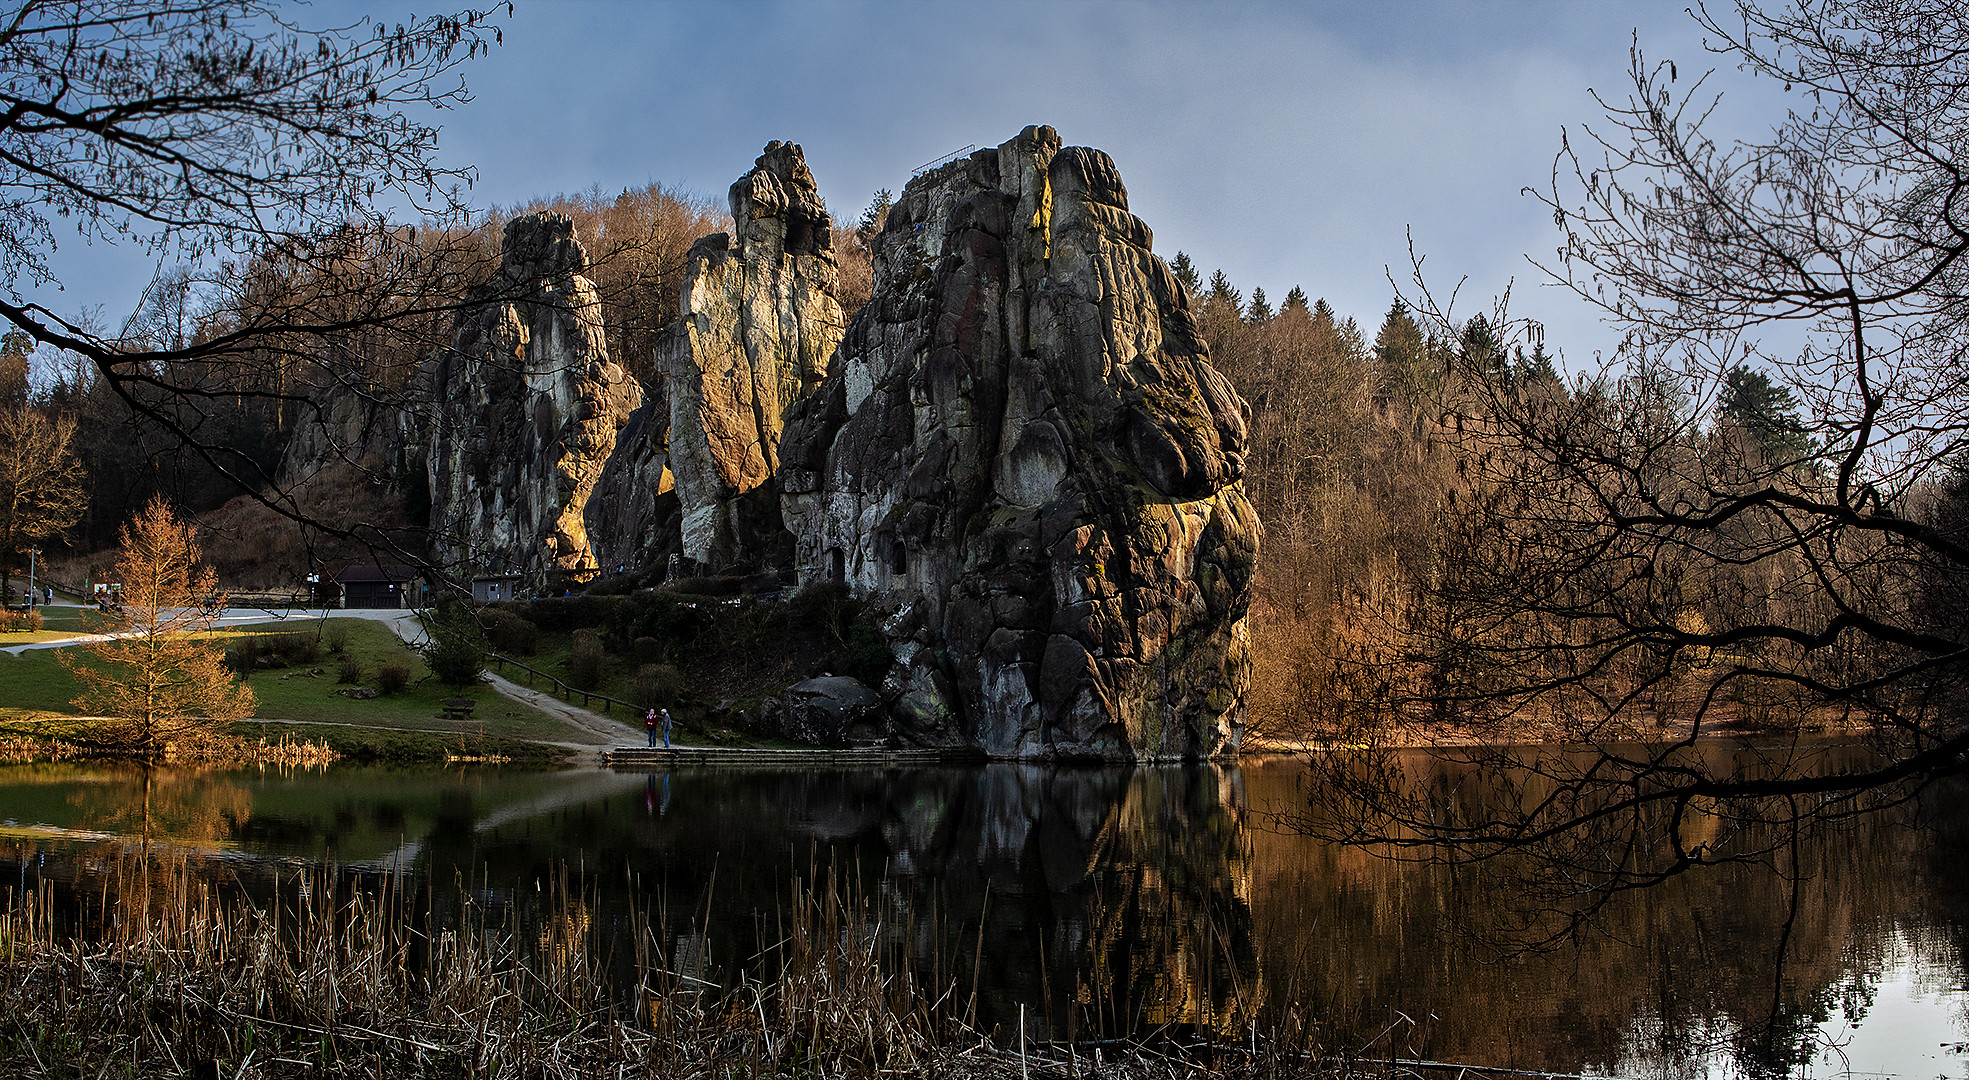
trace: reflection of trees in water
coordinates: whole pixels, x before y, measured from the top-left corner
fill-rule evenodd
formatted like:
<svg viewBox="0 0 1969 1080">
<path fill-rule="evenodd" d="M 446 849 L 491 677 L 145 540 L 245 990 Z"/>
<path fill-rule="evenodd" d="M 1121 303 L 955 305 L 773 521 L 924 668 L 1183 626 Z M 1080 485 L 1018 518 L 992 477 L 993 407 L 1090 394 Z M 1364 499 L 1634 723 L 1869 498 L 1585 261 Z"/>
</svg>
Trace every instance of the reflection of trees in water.
<svg viewBox="0 0 1969 1080">
<path fill-rule="evenodd" d="M 1700 1074 L 1707 1056 L 1722 1056 L 1744 1076 L 1781 1077 L 1818 1051 L 1815 1033 L 1824 1022 L 1863 1019 L 1883 973 L 1908 958 L 1962 972 L 1961 889 L 1934 872 L 1932 851 L 1951 848 L 1958 878 L 1966 823 L 1936 798 L 1929 808 L 1955 823 L 1956 833 L 1910 817 L 1871 817 L 1801 833 L 1797 841 L 1747 832 L 1730 839 L 1738 850 L 1759 853 L 1748 861 L 1704 868 L 1606 902 L 1573 934 L 1545 949 L 1527 952 L 1512 947 L 1541 930 L 1556 882 L 1549 878 L 1532 894 L 1521 890 L 1529 868 L 1508 859 L 1475 865 L 1391 861 L 1372 852 L 1264 830 L 1252 832 L 1253 917 L 1271 997 L 1297 999 L 1315 1016 L 1333 1049 L 1356 1048 L 1387 1028 L 1397 1009 L 1410 1018 L 1373 1050 L 1521 1068 L 1675 1076 Z M 1305 805 L 1304 769 L 1284 763 L 1243 770 L 1257 813 Z M 1939 920 L 1952 926 L 1947 948 L 1919 929 Z M 1936 902 L 1955 909 L 1950 917 L 1920 910 Z"/>
<path fill-rule="evenodd" d="M 211 848 L 231 839 L 252 816 L 253 794 L 212 767 L 183 766 L 133 768 L 113 774 L 113 779 L 77 788 L 67 800 L 78 812 L 78 825 L 87 829 L 124 834 L 141 844 L 156 843 Z"/>
<path fill-rule="evenodd" d="M 588 929 L 606 935 L 643 910 L 680 973 L 724 981 L 764 973 L 755 951 L 778 940 L 779 913 L 794 890 L 837 874 L 874 902 L 883 944 L 966 997 L 976 979 L 980 1023 L 1014 1033 L 1022 1002 L 1032 1038 L 1143 1034 L 1162 1024 L 1230 1030 L 1251 1009 L 1262 1028 L 1289 1009 L 1312 1021 L 1325 1050 L 1350 1051 L 1395 1028 L 1368 1051 L 1567 1072 L 1599 1068 L 1618 1075 L 1692 1076 L 1718 1056 L 1747 1077 L 1779 1077 L 1814 1047 L 1808 1037 L 1822 1022 L 1866 1017 L 1882 979 L 1915 956 L 1955 991 L 1969 955 L 1969 828 L 1959 791 L 1940 792 L 1912 818 L 1871 821 L 1802 836 L 1794 873 L 1803 881 L 1782 974 L 1773 959 L 1791 903 L 1791 846 L 1745 834 L 1738 849 L 1764 852 L 1761 864 L 1707 869 L 1610 903 L 1580 935 L 1545 953 L 1516 954 L 1506 946 L 1550 896 L 1525 898 L 1509 865 L 1404 864 L 1264 827 L 1273 808 L 1306 805 L 1303 766 L 1283 762 L 1234 768 L 1049 770 L 1015 765 L 890 771 L 677 773 L 668 807 L 649 806 L 642 784 L 487 830 L 470 785 L 449 786 L 421 831 L 425 898 L 442 922 L 466 898 L 525 931 L 526 945 L 558 958 Z M 254 815 L 246 835 L 281 817 L 275 799 L 258 809 L 224 776 L 154 775 L 151 808 L 158 834 L 187 852 Z M 141 774 L 128 773 L 71 798 L 101 831 L 125 830 L 141 817 Z"/>
</svg>

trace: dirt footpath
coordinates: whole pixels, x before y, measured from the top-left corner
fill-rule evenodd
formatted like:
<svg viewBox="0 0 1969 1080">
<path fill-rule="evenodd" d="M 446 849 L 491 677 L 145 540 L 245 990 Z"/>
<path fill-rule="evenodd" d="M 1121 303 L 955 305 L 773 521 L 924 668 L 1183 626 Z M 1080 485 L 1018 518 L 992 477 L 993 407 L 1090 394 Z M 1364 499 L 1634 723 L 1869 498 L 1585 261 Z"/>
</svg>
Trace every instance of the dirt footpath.
<svg viewBox="0 0 1969 1080">
<path fill-rule="evenodd" d="M 487 671 L 481 673 L 481 678 L 496 691 L 509 698 L 531 706 L 561 721 L 580 737 L 577 741 L 559 742 L 555 744 L 583 749 L 612 747 L 631 744 L 644 735 L 642 729 L 615 720 L 602 714 L 561 701 L 547 693 L 527 688 Z"/>
</svg>

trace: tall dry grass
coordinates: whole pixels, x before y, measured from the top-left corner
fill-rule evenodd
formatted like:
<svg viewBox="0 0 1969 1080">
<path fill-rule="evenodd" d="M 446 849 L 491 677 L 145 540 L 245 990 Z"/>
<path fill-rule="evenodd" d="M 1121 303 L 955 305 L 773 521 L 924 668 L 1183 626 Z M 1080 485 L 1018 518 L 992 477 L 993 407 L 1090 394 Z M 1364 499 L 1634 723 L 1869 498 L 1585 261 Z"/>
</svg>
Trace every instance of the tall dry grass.
<svg viewBox="0 0 1969 1080">
<path fill-rule="evenodd" d="M 547 886 L 546 914 L 535 926 L 490 910 L 468 889 L 450 910 L 432 900 L 431 886 L 400 875 L 359 883 L 319 868 L 301 870 L 259 897 L 184 858 L 125 855 L 88 884 L 60 895 L 51 883 L 0 894 L 0 1065 L 49 1076 L 419 1077 L 1022 1077 L 1334 1076 L 1353 1070 L 1252 1030 L 1250 1039 L 1193 1045 L 1040 1045 L 971 1027 L 975 991 L 915 970 L 899 947 L 915 928 L 890 924 L 858 886 L 836 880 L 795 890 L 777 916 L 758 971 L 723 982 L 705 978 L 703 941 L 692 932 L 663 941 L 664 914 L 633 908 L 626 926 L 597 918 L 595 897 L 562 875 Z M 687 923 L 700 927 L 714 896 Z M 634 989 L 621 989 L 626 966 Z"/>
</svg>

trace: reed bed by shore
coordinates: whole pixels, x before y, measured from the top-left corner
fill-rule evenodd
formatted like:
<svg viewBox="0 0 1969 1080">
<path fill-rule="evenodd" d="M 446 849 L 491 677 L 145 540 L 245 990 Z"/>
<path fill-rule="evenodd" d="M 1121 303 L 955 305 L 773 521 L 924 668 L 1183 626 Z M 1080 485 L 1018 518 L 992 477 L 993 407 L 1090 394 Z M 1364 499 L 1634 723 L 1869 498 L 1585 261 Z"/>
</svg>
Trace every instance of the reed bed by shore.
<svg viewBox="0 0 1969 1080">
<path fill-rule="evenodd" d="M 321 742 L 303 739 L 212 735 L 172 746 L 162 758 L 163 762 L 211 765 L 262 765 L 288 767 L 319 767 L 340 759 L 340 753 Z M 84 758 L 142 760 L 129 746 L 85 735 L 81 738 L 48 737 L 0 731 L 0 764 L 19 764 L 73 760 Z"/>
<path fill-rule="evenodd" d="M 50 884 L 0 898 L 0 1066 L 48 1076 L 335 1077 L 652 1077 L 701 1078 L 808 1077 L 1334 1077 L 1352 1072 L 1281 1030 L 1192 1043 L 1041 1045 L 971 1026 L 975 1002 L 956 984 L 938 986 L 883 944 L 895 936 L 851 886 L 798 889 L 778 918 L 771 973 L 720 984 L 700 978 L 683 943 L 667 952 L 648 912 L 635 912 L 625 933 L 596 926 L 588 899 L 562 877 L 539 924 L 525 929 L 464 899 L 444 913 L 394 877 L 357 888 L 326 870 L 309 870 L 258 899 L 238 887 L 221 889 L 185 859 L 125 858 L 88 886 L 61 898 Z M 633 971 L 634 989 L 621 990 L 623 968 Z"/>
</svg>

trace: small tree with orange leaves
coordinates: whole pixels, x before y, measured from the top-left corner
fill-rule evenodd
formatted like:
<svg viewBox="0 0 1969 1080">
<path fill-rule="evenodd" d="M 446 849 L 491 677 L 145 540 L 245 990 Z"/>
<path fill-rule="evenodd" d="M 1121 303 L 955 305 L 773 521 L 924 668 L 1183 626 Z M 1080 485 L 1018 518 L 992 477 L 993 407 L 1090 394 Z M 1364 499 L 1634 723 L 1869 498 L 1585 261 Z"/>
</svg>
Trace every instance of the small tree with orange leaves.
<svg viewBox="0 0 1969 1080">
<path fill-rule="evenodd" d="M 190 529 L 161 498 L 153 499 L 121 532 L 122 551 L 115 569 L 122 583 L 123 614 L 110 639 L 84 645 L 88 657 L 71 659 L 66 649 L 62 661 L 86 689 L 74 702 L 81 709 L 115 719 L 114 735 L 141 756 L 154 760 L 210 740 L 220 726 L 248 715 L 256 700 L 228 669 L 221 649 L 192 635 L 210 627 L 213 617 L 203 607 L 216 592 L 214 574 L 204 565 Z"/>
</svg>

